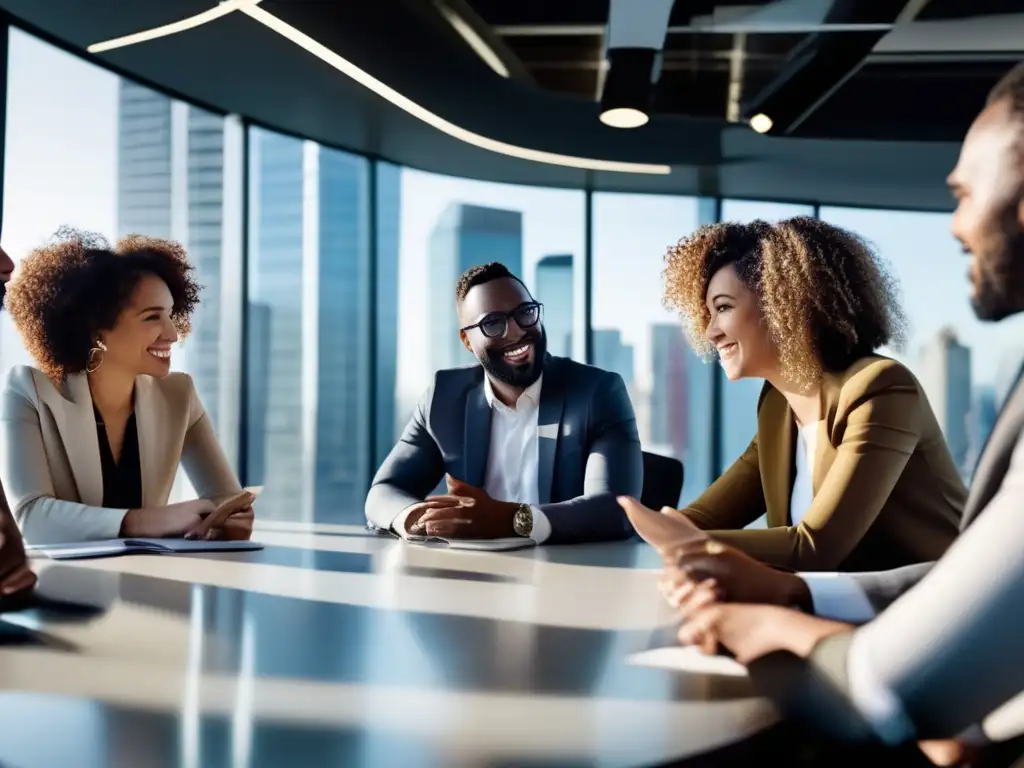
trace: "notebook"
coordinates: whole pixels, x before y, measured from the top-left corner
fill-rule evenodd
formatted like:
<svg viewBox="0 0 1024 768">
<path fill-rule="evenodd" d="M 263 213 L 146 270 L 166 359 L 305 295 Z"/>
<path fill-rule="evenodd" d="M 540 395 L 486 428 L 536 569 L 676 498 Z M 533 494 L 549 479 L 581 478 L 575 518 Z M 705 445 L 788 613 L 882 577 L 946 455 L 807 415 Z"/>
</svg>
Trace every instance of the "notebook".
<svg viewBox="0 0 1024 768">
<path fill-rule="evenodd" d="M 415 543 L 436 543 L 446 545 L 449 549 L 473 551 L 507 551 L 521 549 L 535 546 L 536 542 L 529 538 L 517 537 L 489 539 L 465 539 L 445 538 L 434 536 L 423 536 L 407 535 L 406 540 Z"/>
<path fill-rule="evenodd" d="M 198 552 L 253 551 L 263 549 L 263 545 L 252 541 L 219 541 L 189 540 L 182 538 L 157 539 L 147 538 L 131 538 L 33 546 L 28 548 L 30 556 L 43 556 L 55 560 L 66 560 L 116 556 L 128 554 L 163 554 Z"/>
</svg>

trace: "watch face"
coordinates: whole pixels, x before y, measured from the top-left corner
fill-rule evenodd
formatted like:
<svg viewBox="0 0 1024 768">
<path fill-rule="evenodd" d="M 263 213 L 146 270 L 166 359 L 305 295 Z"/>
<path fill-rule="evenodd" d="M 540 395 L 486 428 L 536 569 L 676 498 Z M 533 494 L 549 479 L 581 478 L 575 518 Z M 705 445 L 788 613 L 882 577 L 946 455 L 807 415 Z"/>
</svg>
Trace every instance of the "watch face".
<svg viewBox="0 0 1024 768">
<path fill-rule="evenodd" d="M 514 531 L 520 536 L 527 537 L 531 534 L 533 525 L 532 512 L 528 506 L 522 505 L 515 515 L 513 522 Z"/>
</svg>

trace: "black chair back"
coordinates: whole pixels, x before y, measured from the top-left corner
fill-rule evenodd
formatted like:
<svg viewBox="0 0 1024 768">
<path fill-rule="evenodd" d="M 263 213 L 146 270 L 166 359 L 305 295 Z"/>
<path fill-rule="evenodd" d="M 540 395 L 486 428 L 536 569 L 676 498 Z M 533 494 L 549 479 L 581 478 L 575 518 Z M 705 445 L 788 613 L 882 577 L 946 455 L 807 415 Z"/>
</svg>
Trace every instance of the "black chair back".
<svg viewBox="0 0 1024 768">
<path fill-rule="evenodd" d="M 677 509 L 684 481 L 684 465 L 677 459 L 644 451 L 642 455 L 643 463 L 643 487 L 640 501 L 650 509 L 658 510 L 666 506 Z"/>
</svg>

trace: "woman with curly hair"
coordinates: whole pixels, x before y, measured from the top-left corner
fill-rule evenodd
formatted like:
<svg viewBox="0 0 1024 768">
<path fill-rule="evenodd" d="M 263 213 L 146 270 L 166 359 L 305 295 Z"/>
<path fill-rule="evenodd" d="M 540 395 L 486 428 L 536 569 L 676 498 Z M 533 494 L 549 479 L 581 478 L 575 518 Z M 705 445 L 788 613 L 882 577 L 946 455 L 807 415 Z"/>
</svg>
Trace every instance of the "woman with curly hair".
<svg viewBox="0 0 1024 768">
<path fill-rule="evenodd" d="M 170 372 L 172 344 L 190 331 L 190 317 L 200 298 L 184 248 L 174 242 L 135 235 L 121 239 L 113 249 L 99 236 L 62 228 L 51 242 L 23 259 L 6 295 L 7 308 L 37 368 L 18 366 L 10 371 L 2 402 L 3 434 L 8 446 L 3 478 L 14 514 L 28 543 L 42 544 L 128 537 L 219 536 L 248 539 L 252 524 L 251 495 L 242 498 L 239 512 L 221 529 L 206 531 L 202 523 L 219 502 L 242 492 L 188 375 Z M 167 505 L 180 461 L 200 496 L 199 500 Z"/>
<path fill-rule="evenodd" d="M 703 227 L 667 252 L 665 272 L 665 305 L 679 309 L 691 345 L 704 356 L 717 356 L 729 380 L 755 376 L 767 380 L 759 397 L 757 434 L 736 462 L 681 514 L 718 541 L 771 566 L 808 571 L 886 569 L 939 558 L 956 537 L 967 492 L 924 392 L 907 367 L 874 353 L 881 346 L 902 341 L 905 322 L 898 303 L 896 284 L 869 246 L 855 234 L 810 217 L 799 217 L 779 222 L 725 223 Z M 741 530 L 767 512 L 767 529 Z"/>
</svg>

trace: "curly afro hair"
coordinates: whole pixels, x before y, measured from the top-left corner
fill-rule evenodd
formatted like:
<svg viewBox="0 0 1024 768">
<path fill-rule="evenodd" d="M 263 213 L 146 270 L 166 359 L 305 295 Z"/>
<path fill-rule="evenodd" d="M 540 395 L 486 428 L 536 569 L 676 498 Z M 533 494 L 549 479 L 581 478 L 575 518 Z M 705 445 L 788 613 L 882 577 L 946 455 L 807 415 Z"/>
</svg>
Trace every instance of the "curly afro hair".
<svg viewBox="0 0 1024 768">
<path fill-rule="evenodd" d="M 716 351 L 705 335 L 711 316 L 705 302 L 708 284 L 716 271 L 731 264 L 741 280 L 758 295 L 761 312 L 780 357 L 780 374 L 799 388 L 812 389 L 820 380 L 823 371 L 839 371 L 888 343 L 898 347 L 905 341 L 907 323 L 899 302 L 898 284 L 881 259 L 863 239 L 850 232 L 814 218 L 801 216 L 771 224 L 760 219 L 744 225 L 730 222 L 704 226 L 668 250 L 663 275 L 665 282 L 664 306 L 679 310 L 688 339 L 697 353 L 710 360 Z"/>
<path fill-rule="evenodd" d="M 62 382 L 68 375 L 84 371 L 98 332 L 113 328 L 120 314 L 128 305 L 138 281 L 145 275 L 153 275 L 166 282 L 173 300 L 171 318 L 179 334 L 184 337 L 191 331 L 191 316 L 199 301 L 200 286 L 195 283 L 184 247 L 177 242 L 139 235 L 130 235 L 118 241 L 113 249 L 101 235 L 63 227 L 44 245 L 34 250 L 20 262 L 15 278 L 7 288 L 6 305 L 26 348 L 44 373 L 57 382 Z"/>
</svg>

